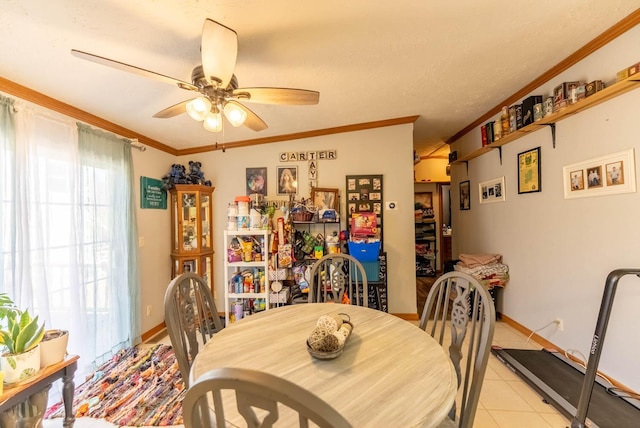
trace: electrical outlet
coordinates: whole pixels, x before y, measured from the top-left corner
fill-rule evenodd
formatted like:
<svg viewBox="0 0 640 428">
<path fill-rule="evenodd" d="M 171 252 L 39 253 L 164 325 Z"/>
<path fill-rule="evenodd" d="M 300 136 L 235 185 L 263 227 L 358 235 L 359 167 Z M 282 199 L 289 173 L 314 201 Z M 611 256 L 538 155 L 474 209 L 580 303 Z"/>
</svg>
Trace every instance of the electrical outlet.
<svg viewBox="0 0 640 428">
<path fill-rule="evenodd" d="M 561 318 L 556 318 L 555 321 L 554 321 L 559 331 L 563 331 L 564 330 L 564 326 L 563 321 Z"/>
<path fill-rule="evenodd" d="M 146 310 L 146 316 L 149 317 L 151 315 L 152 311 L 152 305 L 147 305 Z"/>
</svg>

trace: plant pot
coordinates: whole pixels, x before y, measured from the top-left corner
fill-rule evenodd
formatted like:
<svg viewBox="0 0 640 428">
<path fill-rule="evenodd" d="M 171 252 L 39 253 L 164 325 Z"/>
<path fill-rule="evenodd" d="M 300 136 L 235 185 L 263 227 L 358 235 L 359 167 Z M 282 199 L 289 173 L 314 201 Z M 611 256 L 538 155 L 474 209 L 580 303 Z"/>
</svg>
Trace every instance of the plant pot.
<svg viewBox="0 0 640 428">
<path fill-rule="evenodd" d="M 40 369 L 62 361 L 67 353 L 67 347 L 69 335 L 67 330 L 47 330 L 40 344 Z"/>
<path fill-rule="evenodd" d="M 4 384 L 7 385 L 16 383 L 27 379 L 37 373 L 40 368 L 40 344 L 25 353 L 11 355 L 9 354 L 3 354 L 0 358 L 0 368 L 4 373 Z"/>
</svg>

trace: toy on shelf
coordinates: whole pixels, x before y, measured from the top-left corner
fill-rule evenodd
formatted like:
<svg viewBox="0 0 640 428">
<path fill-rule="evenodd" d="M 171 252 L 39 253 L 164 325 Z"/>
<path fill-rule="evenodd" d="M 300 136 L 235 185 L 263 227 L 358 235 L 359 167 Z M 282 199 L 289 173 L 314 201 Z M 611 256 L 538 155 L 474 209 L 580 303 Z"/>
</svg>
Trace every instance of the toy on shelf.
<svg viewBox="0 0 640 428">
<path fill-rule="evenodd" d="M 212 186 L 211 180 L 205 180 L 204 174 L 201 169 L 202 165 L 201 162 L 195 161 L 189 161 L 189 172 L 187 173 L 186 167 L 181 164 L 172 164 L 171 169 L 166 175 L 162 177 L 163 183 L 162 190 L 168 190 L 173 188 L 177 185 L 184 184 L 188 184 Z"/>
<path fill-rule="evenodd" d="M 201 169 L 202 165 L 200 161 L 189 161 L 189 179 L 192 184 L 200 185 L 211 186 L 212 184 L 210 180 L 205 180 L 204 174 Z"/>
</svg>

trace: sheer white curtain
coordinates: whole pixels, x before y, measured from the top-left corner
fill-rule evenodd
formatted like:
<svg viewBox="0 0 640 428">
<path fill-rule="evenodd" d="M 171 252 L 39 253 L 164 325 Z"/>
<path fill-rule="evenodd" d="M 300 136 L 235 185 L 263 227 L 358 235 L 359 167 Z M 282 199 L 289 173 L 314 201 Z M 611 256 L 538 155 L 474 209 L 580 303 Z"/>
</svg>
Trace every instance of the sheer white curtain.
<svg viewBox="0 0 640 428">
<path fill-rule="evenodd" d="M 2 257 L 3 269 L 0 290 L 7 292 L 19 306 L 33 309 L 46 323 L 46 327 L 70 330 L 69 352 L 81 355 L 80 363 L 86 370 L 121 347 L 137 343 L 140 335 L 138 283 L 136 274 L 135 215 L 132 180 L 133 174 L 130 146 L 127 141 L 28 105 L 19 104 L 15 119 L 15 144 L 0 138 L 3 161 L 15 166 L 9 185 L 3 186 L 2 203 Z M 0 121 L 0 134 L 11 135 L 11 130 Z"/>
</svg>

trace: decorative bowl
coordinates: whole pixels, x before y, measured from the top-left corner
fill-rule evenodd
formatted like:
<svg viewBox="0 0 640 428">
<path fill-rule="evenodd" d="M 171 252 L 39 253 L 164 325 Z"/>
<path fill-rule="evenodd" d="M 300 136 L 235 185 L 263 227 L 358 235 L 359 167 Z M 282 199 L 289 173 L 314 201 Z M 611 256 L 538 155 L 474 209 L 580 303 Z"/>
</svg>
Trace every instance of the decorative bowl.
<svg viewBox="0 0 640 428">
<path fill-rule="evenodd" d="M 345 344 L 337 349 L 332 351 L 322 351 L 314 350 L 309 344 L 308 339 L 306 342 L 307 350 L 311 356 L 317 359 L 322 360 L 329 360 L 334 359 L 338 357 L 342 354 L 345 345 L 353 330 L 354 326 L 348 319 L 342 322 L 351 326 L 351 330 L 350 330 L 349 334 L 345 340 Z"/>
</svg>

